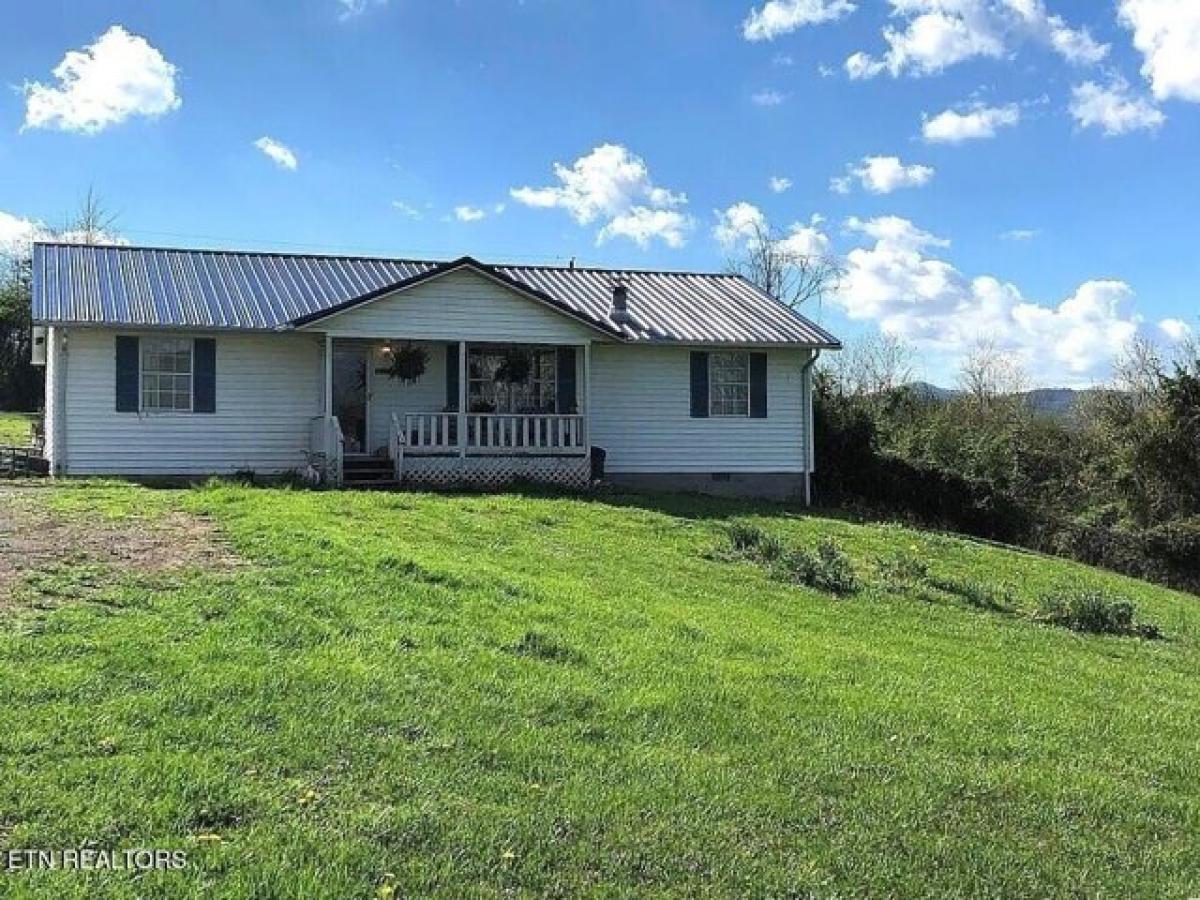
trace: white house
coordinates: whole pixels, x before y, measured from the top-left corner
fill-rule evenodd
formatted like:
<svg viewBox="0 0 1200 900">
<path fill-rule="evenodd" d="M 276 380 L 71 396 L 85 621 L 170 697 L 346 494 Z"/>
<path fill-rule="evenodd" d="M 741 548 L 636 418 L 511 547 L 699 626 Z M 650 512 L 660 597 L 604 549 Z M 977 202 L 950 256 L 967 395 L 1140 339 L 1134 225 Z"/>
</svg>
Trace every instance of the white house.
<svg viewBox="0 0 1200 900">
<path fill-rule="evenodd" d="M 46 451 L 53 473 L 61 475 L 196 476 L 245 472 L 274 475 L 315 465 L 331 483 L 498 484 L 523 478 L 584 486 L 602 457 L 605 479 L 616 483 L 718 492 L 807 496 L 813 466 L 812 365 L 822 349 L 838 349 L 836 338 L 742 279 L 732 275 L 492 265 L 465 258 L 449 262 L 42 243 L 34 249 L 33 320 L 46 331 Z"/>
</svg>

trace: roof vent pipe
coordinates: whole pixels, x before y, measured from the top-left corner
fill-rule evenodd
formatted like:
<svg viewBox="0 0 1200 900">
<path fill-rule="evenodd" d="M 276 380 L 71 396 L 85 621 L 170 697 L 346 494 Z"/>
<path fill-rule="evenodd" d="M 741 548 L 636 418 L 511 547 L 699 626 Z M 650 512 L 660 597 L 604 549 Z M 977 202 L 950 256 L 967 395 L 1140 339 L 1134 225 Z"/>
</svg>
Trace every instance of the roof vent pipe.
<svg viewBox="0 0 1200 900">
<path fill-rule="evenodd" d="M 610 317 L 613 322 L 619 324 L 624 324 L 632 321 L 628 308 L 629 289 L 628 284 L 623 281 L 617 281 L 613 284 L 612 293 L 612 306 Z"/>
</svg>

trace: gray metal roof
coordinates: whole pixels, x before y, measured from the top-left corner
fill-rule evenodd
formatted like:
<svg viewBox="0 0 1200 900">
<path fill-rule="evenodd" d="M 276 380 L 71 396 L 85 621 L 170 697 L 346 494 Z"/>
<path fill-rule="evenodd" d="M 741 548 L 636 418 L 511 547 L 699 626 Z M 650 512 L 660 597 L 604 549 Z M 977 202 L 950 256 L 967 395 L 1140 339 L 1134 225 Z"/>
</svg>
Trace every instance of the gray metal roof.
<svg viewBox="0 0 1200 900">
<path fill-rule="evenodd" d="M 42 243 L 34 245 L 33 318 L 36 322 L 124 326 L 277 330 L 308 324 L 318 331 L 320 318 L 465 265 L 478 269 L 620 339 L 641 342 L 772 344 L 837 347 L 838 339 L 741 278 L 733 275 L 483 264 L 467 257 L 451 262 L 335 256 Z M 619 279 L 629 286 L 630 323 L 615 323 L 610 316 L 613 283 Z"/>
</svg>

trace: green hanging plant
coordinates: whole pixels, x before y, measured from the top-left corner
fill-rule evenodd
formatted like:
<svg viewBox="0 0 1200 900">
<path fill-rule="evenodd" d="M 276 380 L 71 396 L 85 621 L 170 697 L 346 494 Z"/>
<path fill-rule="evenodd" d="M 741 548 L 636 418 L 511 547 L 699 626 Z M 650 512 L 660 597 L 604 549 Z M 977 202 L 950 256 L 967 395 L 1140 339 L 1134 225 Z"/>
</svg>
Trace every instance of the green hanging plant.
<svg viewBox="0 0 1200 900">
<path fill-rule="evenodd" d="M 429 359 L 429 352 L 425 347 L 415 346 L 410 342 L 406 342 L 403 347 L 392 347 L 390 355 L 391 359 L 391 366 L 378 370 L 390 378 L 406 384 L 411 384 L 419 381 L 426 371 Z"/>
<path fill-rule="evenodd" d="M 497 368 L 495 375 L 495 381 L 510 384 L 522 384 L 528 382 L 532 373 L 532 352 L 521 348 L 510 348 L 504 351 L 501 363 Z"/>
</svg>

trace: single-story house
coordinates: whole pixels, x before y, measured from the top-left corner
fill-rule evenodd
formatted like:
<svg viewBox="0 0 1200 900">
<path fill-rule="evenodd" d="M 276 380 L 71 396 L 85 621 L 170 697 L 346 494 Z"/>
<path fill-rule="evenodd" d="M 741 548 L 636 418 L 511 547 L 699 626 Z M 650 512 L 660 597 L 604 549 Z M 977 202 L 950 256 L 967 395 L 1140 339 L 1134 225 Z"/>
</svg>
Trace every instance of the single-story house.
<svg viewBox="0 0 1200 900">
<path fill-rule="evenodd" d="M 32 317 L 44 341 L 46 369 L 46 454 L 53 474 L 146 477 L 303 472 L 346 487 L 375 479 L 387 484 L 502 483 L 522 478 L 585 486 L 601 461 L 605 479 L 621 484 L 733 493 L 808 496 L 813 469 L 812 366 L 822 349 L 838 349 L 838 339 L 742 278 L 734 275 L 487 264 L 468 258 L 445 262 L 339 256 L 39 243 L 34 247 Z"/>
</svg>

